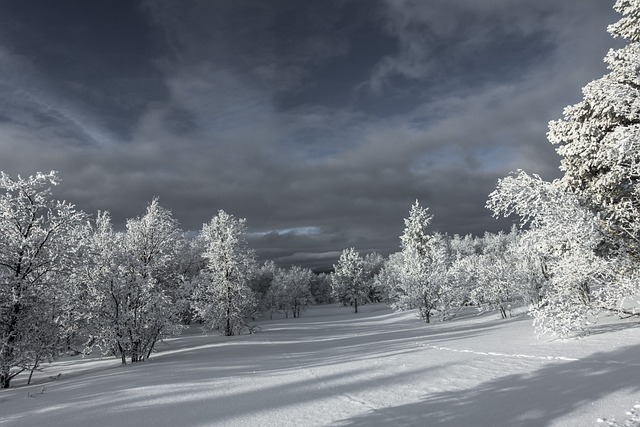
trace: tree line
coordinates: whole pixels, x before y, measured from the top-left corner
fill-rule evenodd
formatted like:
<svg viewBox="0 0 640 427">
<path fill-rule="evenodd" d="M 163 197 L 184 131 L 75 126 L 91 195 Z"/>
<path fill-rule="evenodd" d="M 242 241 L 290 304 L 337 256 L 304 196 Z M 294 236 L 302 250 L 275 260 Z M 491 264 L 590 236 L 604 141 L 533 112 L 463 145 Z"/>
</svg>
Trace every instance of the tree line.
<svg viewBox="0 0 640 427">
<path fill-rule="evenodd" d="M 607 29 L 612 36 L 628 42 L 623 48 L 610 50 L 605 59 L 610 73 L 584 86 L 582 101 L 566 108 L 561 119 L 550 122 L 547 137 L 561 157 L 562 177 L 550 182 L 521 170 L 499 180 L 495 190 L 488 196 L 487 206 L 497 216 L 517 216 L 519 227 L 506 234 L 486 235 L 482 238 L 450 236 L 428 231 L 432 216 L 417 201 L 411 209 L 401 241 L 401 251 L 389 257 L 375 280 L 385 290 L 390 303 L 396 310 L 415 308 L 427 323 L 435 313 L 443 319 L 451 317 L 463 305 L 495 308 L 506 318 L 514 302 L 527 303 L 538 333 L 553 333 L 563 337 L 588 331 L 600 313 L 616 313 L 622 317 L 640 315 L 640 5 L 637 1 L 617 0 L 613 8 L 623 17 Z M 344 264 L 348 263 L 345 251 Z"/>
<path fill-rule="evenodd" d="M 24 371 L 32 373 L 43 363 L 65 353 L 77 354 L 95 351 L 120 358 L 123 364 L 148 360 L 157 342 L 165 337 L 178 334 L 183 326 L 197 320 L 205 330 L 218 331 L 227 336 L 251 331 L 250 321 L 261 313 L 281 312 L 298 318 L 306 306 L 314 302 L 328 302 L 331 297 L 328 276 L 295 266 L 288 269 L 277 268 L 271 261 L 259 265 L 255 252 L 247 246 L 245 221 L 221 210 L 203 226 L 196 238 L 189 238 L 168 210 L 153 199 L 142 217 L 127 220 L 125 231 L 115 231 L 108 213 L 100 211 L 94 220 L 71 204 L 54 198 L 50 189 L 60 182 L 56 172 L 14 179 L 2 172 L 0 181 L 0 387 L 9 387 L 11 379 Z"/>
</svg>

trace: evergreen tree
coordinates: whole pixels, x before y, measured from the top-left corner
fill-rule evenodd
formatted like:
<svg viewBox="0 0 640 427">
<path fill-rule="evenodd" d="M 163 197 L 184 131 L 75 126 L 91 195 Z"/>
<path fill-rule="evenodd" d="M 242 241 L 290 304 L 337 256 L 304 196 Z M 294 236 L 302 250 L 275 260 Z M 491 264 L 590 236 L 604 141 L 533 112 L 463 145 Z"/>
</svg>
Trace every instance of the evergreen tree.
<svg viewBox="0 0 640 427">
<path fill-rule="evenodd" d="M 446 245 L 441 235 L 433 236 L 429 235 L 428 228 L 433 218 L 428 212 L 428 208 L 422 208 L 417 200 L 410 210 L 409 217 L 405 219 L 405 228 L 401 238 L 401 249 L 402 265 L 396 289 L 396 299 L 392 305 L 394 309 L 400 310 L 417 308 L 420 316 L 425 322 L 429 323 L 434 310 L 436 310 L 441 298 L 441 286 L 446 279 L 444 275 L 448 265 Z"/>
<path fill-rule="evenodd" d="M 405 226 L 403 233 L 400 237 L 401 243 L 401 249 L 408 252 L 415 251 L 419 257 L 427 256 L 430 238 L 428 228 L 434 216 L 428 213 L 429 207 L 423 208 L 417 199 L 410 209 L 409 217 L 404 220 Z"/>
<path fill-rule="evenodd" d="M 562 156 L 561 168 L 564 172 L 561 182 L 566 189 L 580 196 L 586 205 L 597 213 L 604 222 L 614 249 L 621 245 L 637 259 L 640 254 L 640 3 L 632 0 L 618 0 L 613 7 L 624 16 L 608 29 L 612 35 L 626 40 L 628 44 L 621 49 L 609 51 L 605 58 L 610 72 L 601 78 L 591 82 L 583 88 L 583 101 L 565 109 L 563 118 L 550 123 L 548 137 L 551 143 L 558 145 L 557 152 Z"/>
</svg>

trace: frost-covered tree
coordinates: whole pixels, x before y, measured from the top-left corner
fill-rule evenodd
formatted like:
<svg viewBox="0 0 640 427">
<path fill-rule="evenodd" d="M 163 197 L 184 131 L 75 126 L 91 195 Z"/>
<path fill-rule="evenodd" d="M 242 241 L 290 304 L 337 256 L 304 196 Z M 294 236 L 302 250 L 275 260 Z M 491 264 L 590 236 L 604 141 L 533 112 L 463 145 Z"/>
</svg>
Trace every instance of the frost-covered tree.
<svg viewBox="0 0 640 427">
<path fill-rule="evenodd" d="M 384 259 L 380 254 L 373 252 L 366 255 L 363 260 L 364 266 L 364 277 L 366 290 L 365 293 L 365 301 L 372 302 L 379 302 L 383 300 L 384 296 L 384 287 L 379 287 L 377 281 L 375 280 L 382 268 L 384 264 Z"/>
<path fill-rule="evenodd" d="M 401 252 L 402 256 L 402 267 L 396 299 L 391 308 L 402 310 L 416 307 L 420 316 L 426 323 L 430 323 L 431 318 L 435 311 L 440 311 L 443 319 L 449 317 L 449 311 L 457 296 L 448 275 L 452 260 L 452 256 L 447 237 L 439 233 L 433 233 L 419 251 L 412 246 L 405 246 Z"/>
<path fill-rule="evenodd" d="M 324 273 L 315 274 L 311 281 L 310 288 L 315 303 L 322 304 L 331 302 L 332 300 L 331 275 L 323 272 Z"/>
<path fill-rule="evenodd" d="M 430 245 L 430 234 L 428 229 L 434 216 L 428 213 L 429 208 L 420 205 L 417 199 L 410 209 L 409 217 L 404 220 L 405 226 L 403 233 L 400 237 L 402 251 L 415 252 L 418 257 L 424 258 L 428 254 Z"/>
<path fill-rule="evenodd" d="M 498 310 L 504 319 L 509 316 L 509 306 L 516 302 L 523 301 L 528 304 L 536 304 L 540 302 L 540 292 L 546 282 L 545 267 L 540 256 L 530 240 L 523 237 L 527 234 L 522 232 L 514 226 L 509 233 L 500 232 L 496 234 L 486 232 L 483 237 L 473 239 L 468 236 L 463 239 L 453 239 L 452 244 L 457 254 L 452 268 L 454 280 L 460 282 L 460 287 L 466 291 L 466 299 L 480 309 Z"/>
<path fill-rule="evenodd" d="M 190 324 L 194 318 L 195 314 L 191 300 L 197 280 L 206 263 L 202 255 L 204 251 L 204 240 L 199 237 L 188 237 L 185 233 L 176 243 L 176 251 L 177 257 L 173 272 L 177 279 L 173 286 L 169 286 L 170 291 L 169 296 L 176 306 L 177 311 L 181 312 L 181 319 L 183 323 Z"/>
<path fill-rule="evenodd" d="M 607 29 L 613 36 L 627 41 L 626 45 L 620 49 L 609 51 L 605 58 L 609 73 L 583 87 L 583 101 L 565 109 L 563 118 L 550 123 L 548 137 L 552 143 L 558 145 L 557 152 L 562 156 L 561 165 L 564 175 L 559 182 L 563 188 L 579 197 L 583 205 L 596 214 L 603 229 L 604 244 L 599 247 L 600 255 L 615 263 L 616 276 L 598 294 L 603 308 L 637 315 L 640 304 L 640 283 L 636 278 L 640 265 L 640 37 L 640 2 L 633 0 L 617 0 L 614 7 L 623 17 Z"/>
<path fill-rule="evenodd" d="M 546 262 L 546 254 L 539 253 L 541 248 L 535 241 L 537 236 L 533 233 L 512 230 L 512 233 L 517 233 L 506 249 L 505 256 L 509 263 L 509 272 L 512 278 L 511 281 L 518 295 L 525 304 L 537 306 L 541 301 L 543 290 L 547 288 L 548 284 L 549 276 L 548 266 Z"/>
<path fill-rule="evenodd" d="M 184 283 L 182 276 L 181 253 L 185 247 L 184 237 L 171 213 L 159 205 L 158 200 L 154 198 L 143 217 L 127 220 L 126 232 L 114 232 L 109 217 L 106 213 L 99 214 L 91 239 L 92 261 L 87 270 L 87 304 L 91 337 L 89 346 L 96 346 L 106 353 L 112 353 L 121 358 L 124 365 L 128 357 L 132 363 L 149 359 L 157 341 L 180 330 L 178 325 L 185 311 L 184 295 L 180 288 Z"/>
<path fill-rule="evenodd" d="M 248 326 L 248 320 L 255 312 L 256 303 L 252 292 L 249 286 L 249 282 L 256 265 L 255 254 L 248 246 L 244 236 L 246 228 L 246 219 L 238 219 L 222 210 L 208 223 L 203 225 L 201 233 L 206 245 L 203 255 L 207 262 L 195 290 L 194 303 L 196 311 L 199 316 L 210 329 L 220 330 L 226 336 L 237 335 Z"/>
<path fill-rule="evenodd" d="M 565 336 L 574 331 L 584 331 L 593 319 L 597 308 L 595 291 L 611 280 L 609 264 L 596 254 L 603 240 L 603 231 L 598 217 L 583 205 L 577 196 L 564 190 L 558 181 L 549 183 L 521 171 L 500 180 L 495 191 L 490 194 L 487 206 L 498 215 L 508 216 L 512 214 L 519 216 L 523 226 L 528 225 L 530 229 L 523 238 L 529 242 L 529 247 L 543 263 L 548 279 L 540 290 L 539 302 L 530 307 L 538 333 L 552 332 Z"/>
<path fill-rule="evenodd" d="M 435 261 L 439 264 L 439 268 L 435 269 L 433 279 L 440 281 L 440 300 L 437 308 L 439 312 L 441 320 L 448 320 L 454 317 L 470 299 L 470 295 L 473 284 L 478 284 L 473 280 L 477 279 L 477 275 L 465 276 L 461 276 L 460 261 L 474 254 L 475 253 L 477 241 L 470 236 L 462 238 L 456 235 L 453 237 L 436 233 L 434 243 L 439 244 L 439 261 Z"/>
<path fill-rule="evenodd" d="M 400 280 L 403 267 L 403 259 L 401 251 L 392 254 L 385 260 L 381 269 L 375 277 L 375 287 L 382 290 L 386 298 L 386 302 L 390 304 L 398 298 L 401 291 Z"/>
<path fill-rule="evenodd" d="M 86 218 L 85 214 L 75 209 L 74 205 L 56 199 L 52 196 L 51 187 L 57 185 L 59 180 L 56 172 L 36 174 L 27 178 L 18 177 L 14 179 L 0 171 L 0 387 L 8 389 L 12 378 L 24 370 L 35 368 L 40 361 L 55 357 L 68 346 L 67 338 L 71 337 L 76 327 L 73 317 L 75 310 L 73 297 L 75 282 L 70 279 L 73 273 L 82 261 L 82 253 L 79 241 L 74 237 Z"/>
<path fill-rule="evenodd" d="M 392 304 L 392 309 L 401 310 L 417 308 L 420 316 L 425 322 L 429 323 L 433 313 L 441 302 L 443 284 L 446 280 L 446 271 L 450 263 L 448 243 L 442 235 L 429 235 L 428 228 L 432 220 L 432 215 L 428 213 L 428 208 L 423 208 L 417 200 L 411 208 L 409 217 L 405 219 L 405 228 L 401 238 L 401 267 L 395 288 L 395 299 Z"/>
<path fill-rule="evenodd" d="M 477 285 L 473 293 L 473 299 L 479 308 L 486 305 L 499 311 L 503 319 L 511 316 L 511 306 L 518 294 L 518 286 L 513 264 L 513 259 L 510 255 L 510 251 L 518 234 L 515 232 L 508 234 L 501 232 L 497 234 L 485 233 L 483 240 L 483 249 L 482 253 L 470 257 L 474 266 L 477 279 Z"/>
<path fill-rule="evenodd" d="M 583 101 L 565 109 L 563 118 L 550 123 L 548 137 L 550 142 L 558 145 L 557 152 L 562 156 L 561 165 L 564 175 L 560 181 L 564 188 L 580 196 L 587 206 L 599 214 L 612 239 L 620 240 L 612 245 L 616 249 L 620 242 L 624 242 L 624 249 L 632 253 L 634 257 L 640 256 L 640 3 L 634 0 L 618 0 L 613 7 L 624 17 L 608 28 L 611 35 L 627 40 L 628 44 L 620 49 L 610 51 L 605 58 L 610 72 L 601 78 L 591 82 L 583 88 Z"/>
<path fill-rule="evenodd" d="M 455 315 L 465 304 L 473 302 L 475 297 L 474 290 L 478 288 L 479 284 L 477 266 L 476 264 L 477 256 L 481 251 L 482 239 L 468 235 L 462 237 L 455 235 L 450 241 L 450 245 L 452 253 L 452 260 L 447 275 L 450 283 L 448 293 L 452 293 L 446 298 L 453 301 L 449 304 L 451 313 Z"/>
<path fill-rule="evenodd" d="M 294 266 L 288 269 L 279 269 L 276 273 L 268 293 L 270 299 L 277 310 L 282 310 L 288 319 L 290 312 L 294 318 L 300 317 L 302 311 L 313 302 L 313 297 L 311 293 L 310 286 L 314 275 L 312 271 L 298 266 Z"/>
<path fill-rule="evenodd" d="M 364 259 L 360 255 L 354 248 L 351 248 L 343 250 L 337 264 L 334 265 L 334 272 L 332 276 L 332 288 L 334 297 L 337 301 L 354 306 L 354 312 L 358 314 L 358 304 L 364 299 L 367 289 L 366 290 L 367 279 L 365 273 Z"/>
<path fill-rule="evenodd" d="M 272 316 L 274 310 L 276 310 L 276 301 L 272 300 L 272 296 L 269 292 L 278 269 L 276 265 L 271 259 L 263 263 L 260 267 L 255 269 L 249 281 L 249 285 L 255 297 L 258 311 L 262 313 L 269 311 Z"/>
<path fill-rule="evenodd" d="M 564 335 L 574 330 L 585 330 L 589 318 L 601 309 L 638 314 L 640 287 L 638 278 L 640 251 L 640 4 L 637 0 L 617 0 L 614 7 L 623 17 L 609 28 L 610 33 L 629 42 L 623 48 L 610 51 L 605 57 L 610 73 L 584 86 L 582 102 L 566 108 L 562 119 L 549 123 L 548 141 L 558 146 L 563 174 L 560 180 L 548 183 L 522 173 L 502 180 L 490 197 L 489 206 L 496 212 L 506 214 L 512 212 L 521 216 L 523 223 L 531 222 L 531 229 L 525 236 L 530 248 L 537 250 L 546 281 L 540 290 L 540 301 L 532 309 L 537 327 Z"/>
</svg>

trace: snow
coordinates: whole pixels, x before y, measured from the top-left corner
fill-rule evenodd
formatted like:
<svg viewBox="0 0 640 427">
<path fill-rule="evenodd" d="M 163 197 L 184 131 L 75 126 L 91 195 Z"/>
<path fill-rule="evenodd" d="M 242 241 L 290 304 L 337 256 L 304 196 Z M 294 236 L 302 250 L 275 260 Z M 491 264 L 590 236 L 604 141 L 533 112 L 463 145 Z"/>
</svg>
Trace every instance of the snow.
<svg viewBox="0 0 640 427">
<path fill-rule="evenodd" d="M 312 306 L 299 318 L 257 322 L 257 334 L 232 337 L 200 334 L 198 328 L 187 329 L 182 336 L 163 342 L 148 362 L 122 366 L 119 359 L 67 358 L 46 366 L 45 372 L 34 374 L 34 385 L 25 386 L 26 376 L 16 378 L 11 389 L 0 391 L 0 426 L 10 426 L 216 426 L 580 426 L 596 425 L 599 418 L 627 420 L 625 413 L 640 401 L 640 348 L 638 320 L 604 319 L 587 337 L 569 340 L 535 339 L 530 318 L 522 314 L 504 321 L 495 313 L 477 315 L 472 310 L 451 321 L 426 325 L 419 320 L 415 311 L 395 313 L 383 305 L 368 304 L 356 316 L 349 307 Z"/>
</svg>

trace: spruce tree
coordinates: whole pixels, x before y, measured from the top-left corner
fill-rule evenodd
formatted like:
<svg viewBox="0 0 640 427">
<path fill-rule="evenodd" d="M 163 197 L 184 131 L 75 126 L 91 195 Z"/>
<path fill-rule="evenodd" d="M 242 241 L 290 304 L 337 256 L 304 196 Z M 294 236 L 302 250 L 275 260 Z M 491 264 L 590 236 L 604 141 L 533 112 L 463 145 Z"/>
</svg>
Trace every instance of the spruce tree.
<svg viewBox="0 0 640 427">
<path fill-rule="evenodd" d="M 620 241 L 636 258 L 640 252 L 640 0 L 618 0 L 614 7 L 623 17 L 607 29 L 613 37 L 625 39 L 628 43 L 623 48 L 610 50 L 605 59 L 610 72 L 601 78 L 591 82 L 583 88 L 583 101 L 566 108 L 562 119 L 550 122 L 548 138 L 551 143 L 558 145 L 557 151 L 561 156 L 561 170 L 565 172 L 561 182 L 565 188 L 581 197 L 586 205 L 600 215 L 612 238 Z"/>
</svg>

